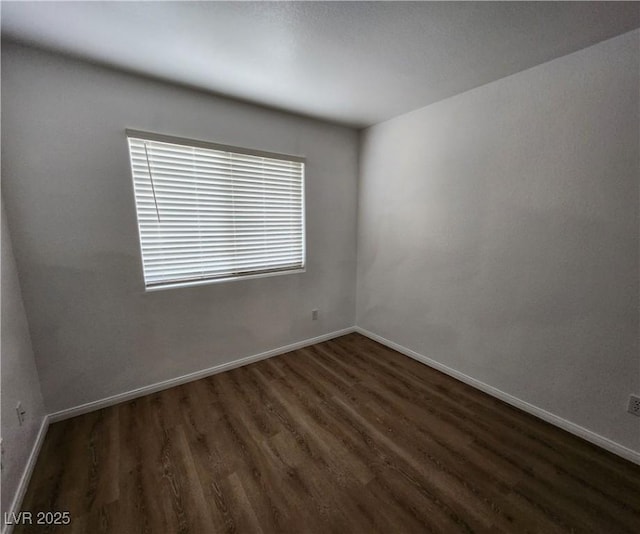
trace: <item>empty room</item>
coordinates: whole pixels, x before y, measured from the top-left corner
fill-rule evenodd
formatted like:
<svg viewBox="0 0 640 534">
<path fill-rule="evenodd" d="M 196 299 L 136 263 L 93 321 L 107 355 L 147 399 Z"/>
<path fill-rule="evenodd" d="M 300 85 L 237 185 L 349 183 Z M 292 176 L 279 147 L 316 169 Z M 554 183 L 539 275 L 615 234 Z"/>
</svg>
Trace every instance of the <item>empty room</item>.
<svg viewBox="0 0 640 534">
<path fill-rule="evenodd" d="M 640 2 L 25 2 L 1 1 L 1 534 L 436 533 L 639 533 L 640 529 Z"/>
</svg>

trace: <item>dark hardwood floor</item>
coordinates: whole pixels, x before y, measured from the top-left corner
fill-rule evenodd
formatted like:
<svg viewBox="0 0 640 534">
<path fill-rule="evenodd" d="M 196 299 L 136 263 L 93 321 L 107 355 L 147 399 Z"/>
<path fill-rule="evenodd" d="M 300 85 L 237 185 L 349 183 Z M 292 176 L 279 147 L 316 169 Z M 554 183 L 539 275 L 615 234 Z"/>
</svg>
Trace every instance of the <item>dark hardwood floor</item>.
<svg viewBox="0 0 640 534">
<path fill-rule="evenodd" d="M 640 533 L 640 468 L 362 336 L 353 334 L 59 423 L 50 427 L 22 508 L 30 511 L 67 510 L 72 516 L 68 527 L 18 527 L 15 532 L 130 533 L 352 533 L 555 532 Z"/>
</svg>

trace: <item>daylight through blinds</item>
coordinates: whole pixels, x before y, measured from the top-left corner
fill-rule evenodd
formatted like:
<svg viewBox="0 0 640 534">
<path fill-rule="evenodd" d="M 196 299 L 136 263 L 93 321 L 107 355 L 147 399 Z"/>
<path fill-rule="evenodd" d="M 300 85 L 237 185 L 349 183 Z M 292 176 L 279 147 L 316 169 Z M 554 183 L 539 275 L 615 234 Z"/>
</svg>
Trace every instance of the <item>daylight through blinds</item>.
<svg viewBox="0 0 640 534">
<path fill-rule="evenodd" d="M 234 278 L 250 275 L 304 269 L 304 162 L 274 155 L 251 154 L 246 151 L 234 152 L 230 149 L 204 146 L 197 141 L 197 146 L 156 140 L 128 134 L 145 282 L 147 288 L 198 281 Z"/>
</svg>

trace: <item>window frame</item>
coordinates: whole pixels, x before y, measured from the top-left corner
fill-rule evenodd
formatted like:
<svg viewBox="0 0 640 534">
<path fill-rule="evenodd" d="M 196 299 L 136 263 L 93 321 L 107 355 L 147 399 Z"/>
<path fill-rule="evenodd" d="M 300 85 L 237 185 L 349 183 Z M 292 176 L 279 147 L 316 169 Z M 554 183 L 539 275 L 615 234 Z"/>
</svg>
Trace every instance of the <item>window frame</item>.
<svg viewBox="0 0 640 534">
<path fill-rule="evenodd" d="M 126 128 L 125 137 L 129 159 L 133 198 L 136 214 L 136 221 L 140 259 L 141 273 L 145 293 L 177 288 L 188 287 L 239 281 L 302 273 L 306 272 L 307 263 L 306 224 L 306 157 L 282 153 L 278 153 L 206 141 Z M 135 185 L 135 178 L 129 142 L 130 138 L 148 141 L 154 141 L 184 146 L 228 152 L 244 155 L 274 159 L 302 164 L 301 197 L 302 267 L 267 270 L 245 274 L 224 276 L 189 280 L 178 280 L 170 282 L 147 285 L 145 271 L 143 251 L 143 244 Z"/>
</svg>

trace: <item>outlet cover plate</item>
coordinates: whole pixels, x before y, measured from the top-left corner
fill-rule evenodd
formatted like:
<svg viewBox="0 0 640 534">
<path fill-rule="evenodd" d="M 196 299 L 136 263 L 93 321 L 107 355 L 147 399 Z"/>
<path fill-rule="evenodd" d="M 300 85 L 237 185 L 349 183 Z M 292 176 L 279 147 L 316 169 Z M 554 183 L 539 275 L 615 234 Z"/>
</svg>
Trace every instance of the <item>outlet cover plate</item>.
<svg viewBox="0 0 640 534">
<path fill-rule="evenodd" d="M 631 394 L 629 398 L 628 412 L 632 414 L 640 417 L 640 396 L 635 395 Z"/>
</svg>

